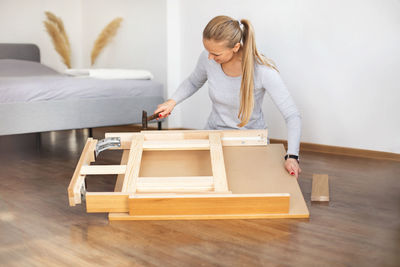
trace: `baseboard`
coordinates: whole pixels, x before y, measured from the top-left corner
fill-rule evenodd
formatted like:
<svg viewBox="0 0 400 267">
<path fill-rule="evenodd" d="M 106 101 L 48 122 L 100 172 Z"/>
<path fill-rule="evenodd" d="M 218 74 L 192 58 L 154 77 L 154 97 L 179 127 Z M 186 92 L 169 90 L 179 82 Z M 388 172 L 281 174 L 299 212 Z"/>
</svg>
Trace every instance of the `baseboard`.
<svg viewBox="0 0 400 267">
<path fill-rule="evenodd" d="M 352 148 L 335 146 L 326 145 L 310 143 L 301 142 L 300 147 L 300 151 L 309 151 L 314 152 L 334 154 L 368 158 L 387 160 L 400 161 L 400 154 L 385 152 L 370 150 Z M 279 139 L 270 139 L 270 143 L 280 143 L 284 144 L 285 148 L 287 148 L 287 141 Z"/>
</svg>

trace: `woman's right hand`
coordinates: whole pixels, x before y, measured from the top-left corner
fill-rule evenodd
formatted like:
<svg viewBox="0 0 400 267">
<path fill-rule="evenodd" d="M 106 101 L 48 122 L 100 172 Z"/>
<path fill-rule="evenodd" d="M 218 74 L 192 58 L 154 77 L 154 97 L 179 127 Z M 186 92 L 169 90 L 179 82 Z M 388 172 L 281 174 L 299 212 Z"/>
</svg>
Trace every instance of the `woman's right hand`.
<svg viewBox="0 0 400 267">
<path fill-rule="evenodd" d="M 165 102 L 157 106 L 159 107 L 154 111 L 154 115 L 155 114 L 159 112 L 160 112 L 160 118 L 165 118 L 169 116 L 174 108 L 176 104 L 175 100 L 171 99 L 170 99 Z"/>
</svg>

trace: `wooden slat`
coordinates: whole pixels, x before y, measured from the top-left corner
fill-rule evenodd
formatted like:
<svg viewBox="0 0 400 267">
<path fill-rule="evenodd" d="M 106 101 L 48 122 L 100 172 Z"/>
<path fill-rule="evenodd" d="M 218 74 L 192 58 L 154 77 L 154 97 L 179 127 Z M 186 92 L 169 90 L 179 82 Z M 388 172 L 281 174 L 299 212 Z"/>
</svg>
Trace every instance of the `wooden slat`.
<svg viewBox="0 0 400 267">
<path fill-rule="evenodd" d="M 209 185 L 213 183 L 213 177 L 211 176 L 189 176 L 187 177 L 139 177 L 138 181 L 140 185 L 141 184 L 157 184 L 161 185 L 168 184 L 194 184 Z"/>
<path fill-rule="evenodd" d="M 86 192 L 86 204 L 87 212 L 91 213 L 114 212 L 129 212 L 134 206 L 139 208 L 139 213 L 145 213 L 149 215 L 215 215 L 219 214 L 224 215 L 230 214 L 232 215 L 245 214 L 260 215 L 274 213 L 287 213 L 289 209 L 289 204 L 290 194 L 217 194 L 213 193 L 207 194 L 203 193 L 199 194 L 178 194 L 174 193 L 168 194 L 143 194 L 137 193 L 133 196 L 131 193 L 115 192 Z"/>
<path fill-rule="evenodd" d="M 83 185 L 85 180 L 85 176 L 83 175 L 79 175 L 78 173 L 78 175 L 75 181 L 76 181 L 73 188 L 73 199 L 69 198 L 70 207 L 71 206 L 75 206 L 75 204 L 81 204 L 82 201 L 81 196 L 81 189 Z"/>
<path fill-rule="evenodd" d="M 144 141 L 143 146 L 143 150 L 147 151 L 158 150 L 208 150 L 210 146 L 208 140 L 195 139 L 193 140 L 166 140 L 148 141 Z"/>
<path fill-rule="evenodd" d="M 95 213 L 118 212 L 129 212 L 128 201 L 129 196 L 133 193 L 125 192 L 86 192 L 86 207 L 88 213 Z M 161 196 L 166 197 L 171 196 L 175 196 L 178 194 L 170 192 L 164 193 L 142 193 L 136 192 L 134 196 L 152 196 L 157 198 Z M 201 192 L 202 196 L 206 196 L 217 195 L 215 192 L 212 191 L 208 192 Z M 178 195 L 194 196 L 190 193 L 183 192 Z"/>
<path fill-rule="evenodd" d="M 265 129 L 254 129 L 252 130 L 244 130 L 246 131 L 240 130 L 179 130 L 157 131 L 141 131 L 145 136 L 145 140 L 166 140 L 189 139 L 208 139 L 210 133 L 215 133 L 217 132 L 221 134 L 222 139 L 227 138 L 234 138 L 239 137 L 237 138 L 257 137 L 259 141 L 267 142 L 267 137 L 268 131 Z"/>
<path fill-rule="evenodd" d="M 114 192 L 121 192 L 122 190 L 123 183 L 124 181 L 125 173 L 123 174 L 118 174 L 114 190 Z M 122 154 L 121 163 L 119 164 L 124 165 L 126 165 L 128 161 L 129 157 L 129 154 L 130 150 L 124 149 Z"/>
<path fill-rule="evenodd" d="M 212 168 L 213 175 L 214 179 L 214 183 L 215 191 L 218 192 L 224 192 L 229 191 L 228 187 L 226 174 L 224 161 L 221 141 L 221 137 L 220 133 L 210 133 L 209 137 L 210 143 L 210 148 Z"/>
<path fill-rule="evenodd" d="M 122 189 L 122 192 L 133 192 L 133 194 L 136 190 L 136 186 L 137 180 L 139 174 L 141 159 L 142 158 L 143 146 L 144 138 L 142 134 L 137 134 L 133 136 L 131 146 L 130 153 L 128 161 Z"/>
<path fill-rule="evenodd" d="M 212 176 L 200 176 L 196 177 L 138 177 L 137 191 L 138 193 L 143 192 L 195 192 L 210 191 L 214 190 L 214 184 Z"/>
<path fill-rule="evenodd" d="M 254 129 L 252 130 L 227 130 L 221 131 L 221 140 L 223 146 L 266 146 L 268 143 L 268 129 Z"/>
<path fill-rule="evenodd" d="M 109 213 L 108 217 L 110 221 L 120 221 L 127 220 L 125 221 L 133 220 L 131 221 L 142 220 L 204 220 L 227 219 L 270 219 L 293 218 L 309 218 L 309 214 L 299 214 L 281 213 L 259 214 L 229 214 L 221 215 L 217 214 L 213 215 L 136 215 L 132 216 L 127 212 L 117 212 L 113 213 Z"/>
<path fill-rule="evenodd" d="M 329 201 L 329 179 L 328 175 L 324 174 L 314 174 L 313 177 L 312 186 L 311 201 Z"/>
<path fill-rule="evenodd" d="M 222 146 L 267 146 L 267 140 L 268 132 L 266 129 L 262 130 L 257 129 L 253 130 L 226 130 L 222 131 L 216 130 L 211 131 L 209 130 L 186 130 L 182 131 L 178 130 L 156 131 L 141 131 L 144 135 L 145 142 L 150 141 L 187 140 L 193 139 L 197 139 L 208 140 L 210 133 L 221 133 Z M 110 149 L 130 149 L 131 142 L 130 141 L 133 135 L 138 133 L 106 133 L 105 137 L 121 137 L 121 147 L 115 147 Z"/>
<path fill-rule="evenodd" d="M 282 213 L 289 213 L 290 194 L 249 194 L 237 195 L 223 194 L 221 195 L 215 194 L 213 195 L 186 195 L 164 196 L 157 197 L 153 196 L 139 196 L 137 195 L 129 197 L 129 215 L 138 216 L 144 215 L 148 216 L 181 215 L 232 215 L 259 214 Z"/>
<path fill-rule="evenodd" d="M 84 175 L 80 175 L 80 171 L 82 166 L 87 165 L 94 161 L 94 150 L 98 140 L 93 140 L 92 138 L 88 138 L 76 167 L 73 175 L 70 182 L 68 189 L 69 205 L 71 206 L 75 206 L 75 204 L 80 204 L 81 202 L 80 188 L 84 182 Z"/>
<path fill-rule="evenodd" d="M 203 186 L 199 186 L 171 185 L 159 186 L 145 185 L 139 185 L 138 184 L 136 193 L 194 193 L 213 192 L 214 190 L 214 186 L 212 185 Z"/>
<path fill-rule="evenodd" d="M 125 174 L 126 170 L 126 165 L 92 165 L 90 166 L 82 166 L 80 173 L 82 175 L 104 175 L 121 174 Z"/>
</svg>

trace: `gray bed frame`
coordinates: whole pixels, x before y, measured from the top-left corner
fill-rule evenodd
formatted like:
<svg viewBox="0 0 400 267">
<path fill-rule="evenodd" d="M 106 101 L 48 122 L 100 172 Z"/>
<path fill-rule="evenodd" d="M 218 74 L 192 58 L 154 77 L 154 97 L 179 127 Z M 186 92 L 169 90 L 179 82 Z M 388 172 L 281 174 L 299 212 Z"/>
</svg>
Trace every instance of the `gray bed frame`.
<svg viewBox="0 0 400 267">
<path fill-rule="evenodd" d="M 163 96 L 141 97 L 83 99 L 46 101 L 34 102 L 8 103 L 0 104 L 0 135 L 6 135 L 52 131 L 61 130 L 89 128 L 91 133 L 91 128 L 98 127 L 134 124 L 142 122 L 142 111 L 144 110 L 151 114 L 164 99 Z M 0 59 L 16 59 L 40 62 L 40 49 L 34 44 L 0 44 Z M 158 122 L 158 128 L 161 129 L 162 120 Z"/>
</svg>

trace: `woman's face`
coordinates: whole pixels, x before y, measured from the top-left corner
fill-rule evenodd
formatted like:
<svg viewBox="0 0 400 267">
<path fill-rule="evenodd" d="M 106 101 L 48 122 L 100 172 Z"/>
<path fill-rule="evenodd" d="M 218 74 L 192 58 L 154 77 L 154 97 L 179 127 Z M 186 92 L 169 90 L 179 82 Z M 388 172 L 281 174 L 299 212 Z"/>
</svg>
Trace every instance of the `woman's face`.
<svg viewBox="0 0 400 267">
<path fill-rule="evenodd" d="M 203 43 L 205 48 L 208 52 L 209 54 L 208 59 L 212 59 L 216 62 L 220 64 L 222 64 L 228 62 L 233 58 L 234 54 L 238 51 L 240 47 L 239 43 L 237 44 L 232 48 L 227 47 L 227 41 L 216 41 L 212 39 L 203 39 Z"/>
</svg>

